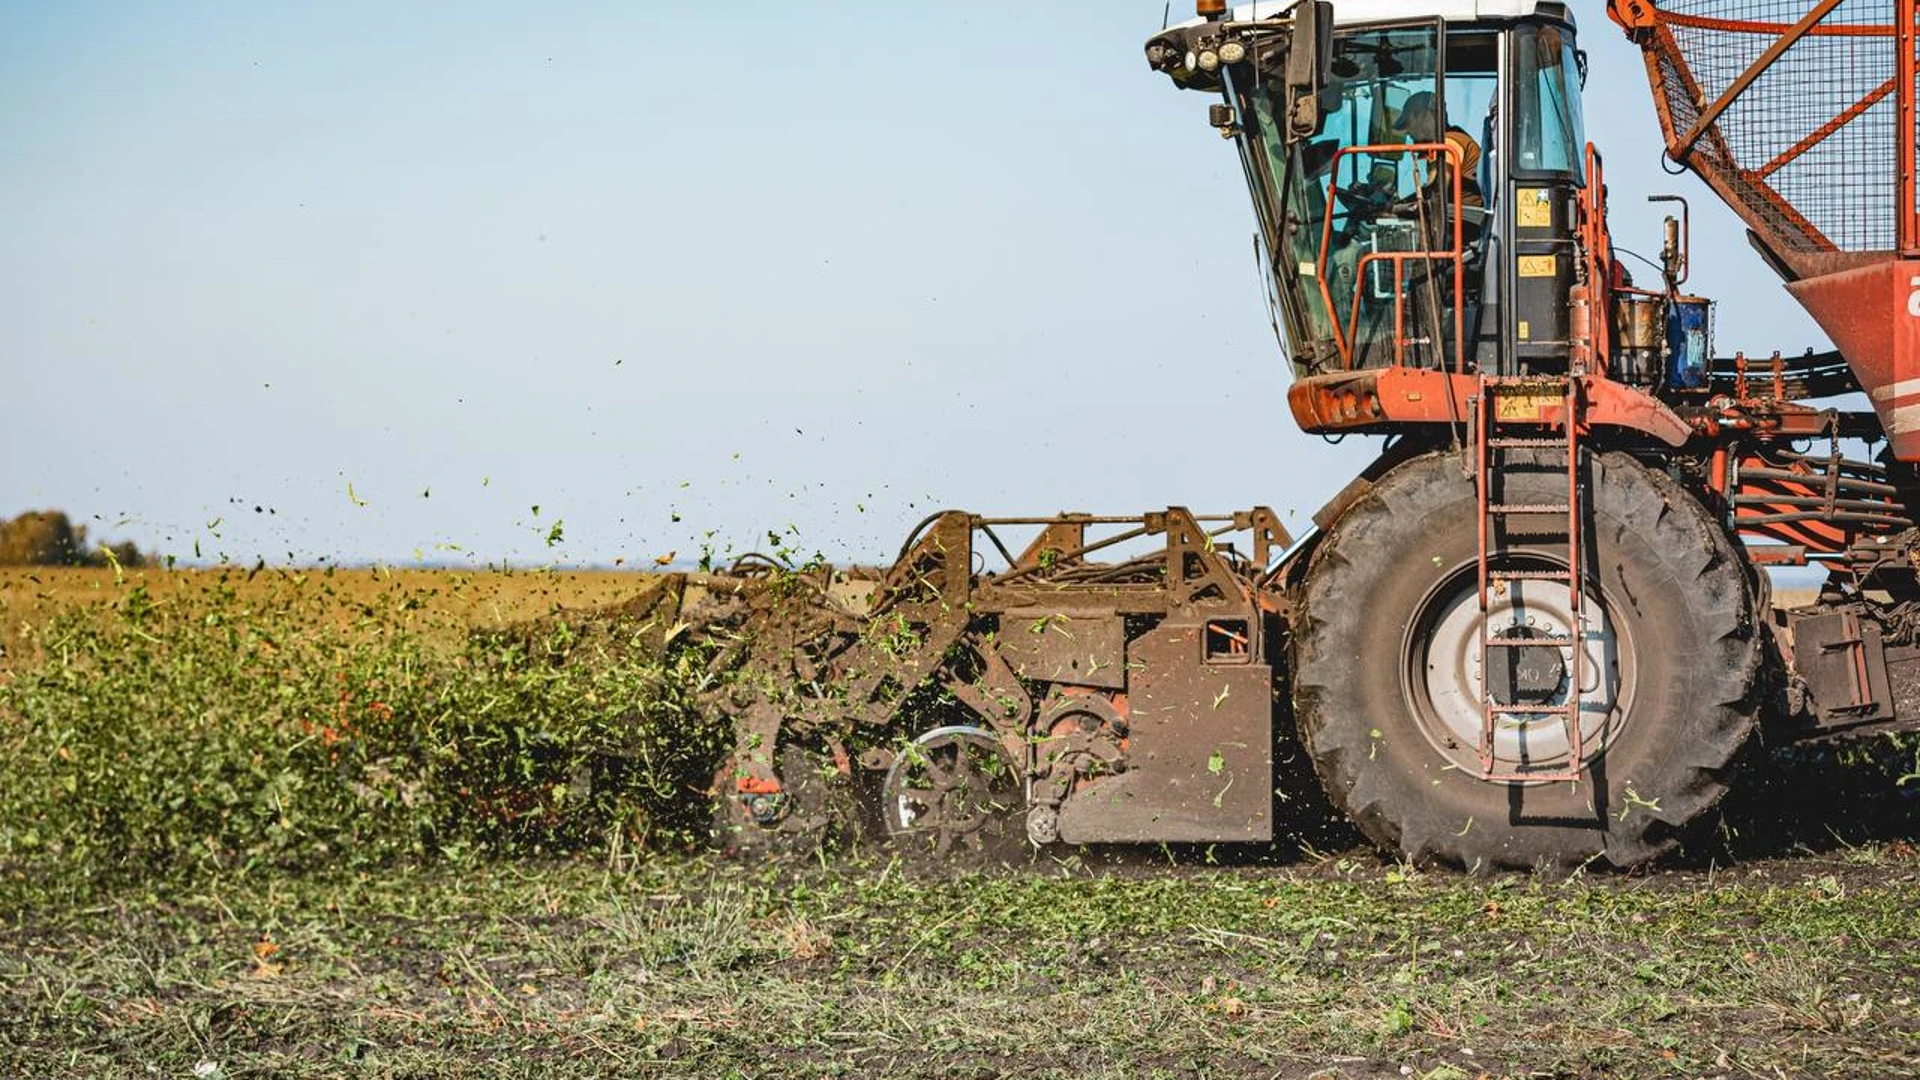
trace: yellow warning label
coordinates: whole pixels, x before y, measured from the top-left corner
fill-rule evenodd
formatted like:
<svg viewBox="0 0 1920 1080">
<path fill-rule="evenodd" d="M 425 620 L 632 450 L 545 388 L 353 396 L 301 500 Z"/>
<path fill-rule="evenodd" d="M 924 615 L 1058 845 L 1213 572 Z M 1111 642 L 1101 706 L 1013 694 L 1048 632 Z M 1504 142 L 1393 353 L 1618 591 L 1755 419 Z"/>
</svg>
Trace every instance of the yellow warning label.
<svg viewBox="0 0 1920 1080">
<path fill-rule="evenodd" d="M 1518 272 L 1522 278 L 1554 277 L 1557 270 L 1557 256 L 1550 255 L 1521 255 L 1518 260 Z"/>
<path fill-rule="evenodd" d="M 1517 335 L 1518 339 L 1524 341 L 1530 339 L 1530 323 L 1526 320 L 1519 320 L 1517 328 Z"/>
<path fill-rule="evenodd" d="M 1517 191 L 1516 206 L 1516 225 L 1521 228 L 1550 228 L 1552 224 L 1552 208 L 1549 190 L 1524 188 Z"/>
<path fill-rule="evenodd" d="M 1514 392 L 1495 395 L 1494 401 L 1496 417 L 1501 420 L 1514 421 L 1531 421 L 1543 419 L 1547 408 L 1560 403 L 1560 396 L 1551 390 Z"/>
</svg>

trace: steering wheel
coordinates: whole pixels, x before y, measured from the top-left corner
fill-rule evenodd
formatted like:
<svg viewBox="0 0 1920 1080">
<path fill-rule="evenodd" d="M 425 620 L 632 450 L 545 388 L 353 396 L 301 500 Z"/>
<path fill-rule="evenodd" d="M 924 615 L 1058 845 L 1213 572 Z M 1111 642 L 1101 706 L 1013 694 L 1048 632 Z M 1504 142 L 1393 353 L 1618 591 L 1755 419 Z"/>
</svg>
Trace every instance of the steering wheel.
<svg viewBox="0 0 1920 1080">
<path fill-rule="evenodd" d="M 1335 189 L 1335 195 L 1344 210 L 1354 213 L 1376 214 L 1389 208 L 1392 204 L 1392 192 L 1372 184 L 1364 182 L 1353 186 Z"/>
<path fill-rule="evenodd" d="M 1353 242 L 1360 234 L 1362 229 L 1390 209 L 1393 203 L 1393 194 L 1391 190 L 1363 181 L 1352 186 L 1336 188 L 1334 194 L 1337 205 L 1330 211 L 1331 223 L 1337 240 L 1343 244 Z"/>
</svg>

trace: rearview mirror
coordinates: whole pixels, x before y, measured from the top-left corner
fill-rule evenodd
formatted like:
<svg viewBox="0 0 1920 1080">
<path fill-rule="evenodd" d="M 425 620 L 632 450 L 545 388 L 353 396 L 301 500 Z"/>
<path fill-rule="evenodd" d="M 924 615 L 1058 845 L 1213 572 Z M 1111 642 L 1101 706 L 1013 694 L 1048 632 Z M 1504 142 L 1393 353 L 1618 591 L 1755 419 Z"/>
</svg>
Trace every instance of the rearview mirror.
<svg viewBox="0 0 1920 1080">
<path fill-rule="evenodd" d="M 1284 74 L 1288 104 L 1287 136 L 1289 141 L 1308 139 L 1318 135 L 1322 126 L 1321 94 L 1327 78 L 1327 67 L 1332 55 L 1333 5 L 1325 0 L 1303 0 L 1294 8 L 1294 27 Z"/>
</svg>

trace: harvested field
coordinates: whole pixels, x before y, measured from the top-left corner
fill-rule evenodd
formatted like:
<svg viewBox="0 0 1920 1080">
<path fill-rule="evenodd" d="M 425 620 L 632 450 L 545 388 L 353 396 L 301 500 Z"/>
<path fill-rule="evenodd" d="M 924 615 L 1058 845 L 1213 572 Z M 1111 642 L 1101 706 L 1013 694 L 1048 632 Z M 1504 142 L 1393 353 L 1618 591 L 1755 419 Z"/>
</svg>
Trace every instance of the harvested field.
<svg viewBox="0 0 1920 1080">
<path fill-rule="evenodd" d="M 0 686 L 0 1074 L 40 1076 L 1327 1076 L 1920 1076 L 1920 875 L 1911 748 L 1888 742 L 1771 760 L 1684 861 L 1638 875 L 1464 877 L 1399 865 L 1311 820 L 1276 848 L 1058 852 L 1010 873 L 936 874 L 872 845 L 805 862 L 741 862 L 709 851 L 698 815 L 724 737 L 689 707 L 689 671 L 622 660 L 622 625 L 566 616 L 511 635 L 469 633 L 630 600 L 648 587 L 645 575 L 236 571 L 14 572 L 0 580 L 9 647 Z"/>
<path fill-rule="evenodd" d="M 635 864 L 498 863 L 135 894 L 84 909 L 15 912 L 0 938 L 0 1069 L 22 1076 L 185 1076 L 486 1076 L 1317 1077 L 1906 1076 L 1920 1074 L 1919 864 L 1907 846 L 1634 878 L 1474 879 L 1412 873 L 1361 854 L 1280 868 L 1145 867 L 1114 874 L 1055 864 L 1018 876 L 923 880 L 879 860 L 780 872 L 683 857 Z"/>
</svg>

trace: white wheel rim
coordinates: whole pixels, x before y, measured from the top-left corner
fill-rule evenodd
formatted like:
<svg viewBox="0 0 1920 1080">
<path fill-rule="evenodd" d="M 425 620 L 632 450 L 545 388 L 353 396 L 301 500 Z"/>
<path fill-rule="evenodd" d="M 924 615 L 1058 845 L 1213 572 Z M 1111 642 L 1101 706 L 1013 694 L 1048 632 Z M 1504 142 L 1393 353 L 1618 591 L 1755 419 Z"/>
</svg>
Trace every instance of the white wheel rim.
<svg viewBox="0 0 1920 1080">
<path fill-rule="evenodd" d="M 1449 576 L 1421 607 L 1407 643 L 1414 714 L 1424 735 L 1453 764 L 1475 773 L 1482 767 L 1479 748 L 1484 724 L 1482 652 L 1492 663 L 1499 646 L 1481 647 L 1481 619 L 1472 564 Z M 1581 765 L 1594 761 L 1618 733 L 1632 690 L 1632 644 L 1616 627 L 1596 591 L 1583 589 L 1581 600 L 1581 641 L 1579 726 L 1582 740 Z M 1485 626 L 1491 636 L 1568 637 L 1573 626 L 1572 593 L 1564 582 L 1532 580 L 1502 583 L 1490 592 Z M 1512 713 L 1495 713 L 1494 767 L 1502 772 L 1564 768 L 1572 758 L 1568 726 L 1562 712 Z M 1573 646 L 1530 646 L 1556 652 L 1560 666 L 1560 685 L 1538 703 L 1546 709 L 1569 701 Z"/>
</svg>

